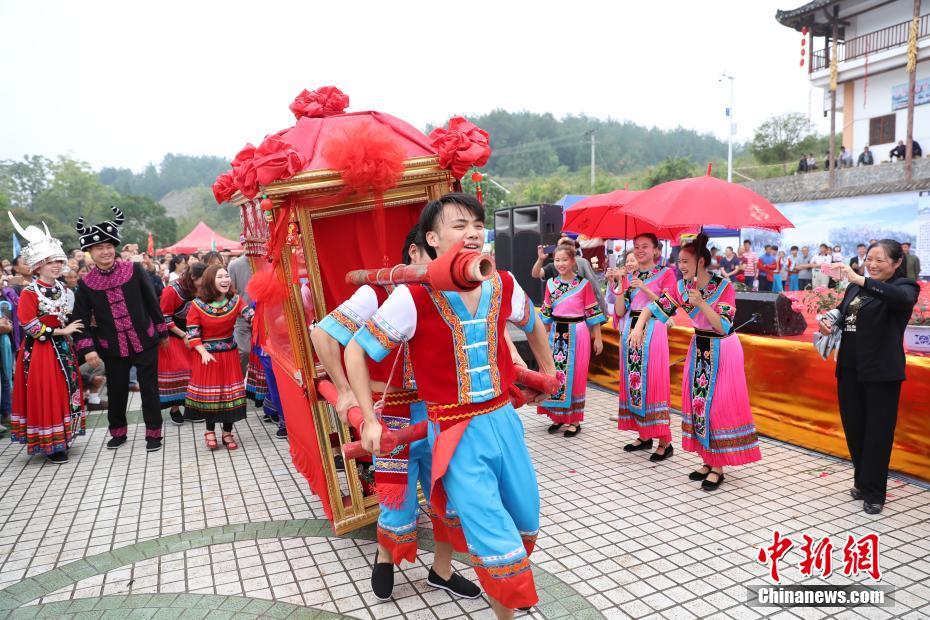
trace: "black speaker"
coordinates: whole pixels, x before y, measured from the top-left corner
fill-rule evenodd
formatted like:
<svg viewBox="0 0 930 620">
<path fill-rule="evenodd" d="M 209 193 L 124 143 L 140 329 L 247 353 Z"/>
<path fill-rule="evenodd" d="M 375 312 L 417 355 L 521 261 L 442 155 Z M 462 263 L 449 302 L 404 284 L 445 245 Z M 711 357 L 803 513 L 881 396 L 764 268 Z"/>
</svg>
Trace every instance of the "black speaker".
<svg viewBox="0 0 930 620">
<path fill-rule="evenodd" d="M 512 213 L 511 209 L 500 209 L 494 212 L 494 225 L 495 233 L 494 237 L 495 261 L 498 269 L 508 270 L 512 270 L 512 243 L 513 239 L 512 220 Z"/>
<path fill-rule="evenodd" d="M 736 313 L 733 325 L 739 328 L 739 333 L 762 335 L 789 336 L 803 334 L 807 327 L 807 323 L 803 315 L 792 308 L 790 299 L 782 293 L 756 292 L 736 292 Z"/>
<path fill-rule="evenodd" d="M 541 305 L 543 300 L 543 284 L 540 279 L 531 277 L 531 269 L 537 258 L 537 245 L 555 245 L 560 237 L 563 220 L 562 206 L 542 204 L 514 207 L 510 209 L 513 235 L 511 258 L 511 270 L 518 282 L 536 305 Z"/>
</svg>

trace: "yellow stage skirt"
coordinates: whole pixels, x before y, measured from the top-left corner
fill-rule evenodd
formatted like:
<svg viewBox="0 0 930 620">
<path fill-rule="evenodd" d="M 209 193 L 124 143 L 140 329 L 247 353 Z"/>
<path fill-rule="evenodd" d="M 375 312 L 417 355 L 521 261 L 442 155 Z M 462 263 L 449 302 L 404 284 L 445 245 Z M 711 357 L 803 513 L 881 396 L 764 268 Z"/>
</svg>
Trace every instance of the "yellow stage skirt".
<svg viewBox="0 0 930 620">
<path fill-rule="evenodd" d="M 824 453 L 849 458 L 839 413 L 835 377 L 835 361 L 823 361 L 810 342 L 740 334 L 745 357 L 750 400 L 757 429 L 760 434 Z M 930 482 L 930 358 L 908 355 L 907 360 L 907 380 L 903 384 L 890 469 Z M 592 357 L 588 379 L 615 392 L 619 389 L 619 332 L 602 324 L 603 354 Z M 675 362 L 685 357 L 693 332 L 692 328 L 674 327 L 669 332 L 671 371 L 671 407 L 681 410 L 681 384 L 685 361 Z"/>
</svg>

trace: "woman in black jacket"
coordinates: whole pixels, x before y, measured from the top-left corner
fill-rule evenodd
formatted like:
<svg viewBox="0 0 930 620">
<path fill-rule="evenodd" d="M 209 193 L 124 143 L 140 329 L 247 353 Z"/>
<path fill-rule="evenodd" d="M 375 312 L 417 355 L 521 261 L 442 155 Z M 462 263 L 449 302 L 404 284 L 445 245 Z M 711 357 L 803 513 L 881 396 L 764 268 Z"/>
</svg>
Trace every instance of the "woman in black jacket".
<svg viewBox="0 0 930 620">
<path fill-rule="evenodd" d="M 860 275 L 845 263 L 834 263 L 831 268 L 836 278 L 841 273 L 850 282 L 840 306 L 842 333 L 836 372 L 840 413 L 850 454 L 854 465 L 854 487 L 849 491 L 855 500 L 863 499 L 863 510 L 869 514 L 879 514 L 885 502 L 888 470 L 894 436 L 901 386 L 905 378 L 906 359 L 903 347 L 903 335 L 920 291 L 915 281 L 905 277 L 902 269 L 903 253 L 900 242 L 884 239 L 869 247 L 865 260 L 866 276 Z M 822 322 L 820 331 L 828 332 L 831 325 Z"/>
</svg>

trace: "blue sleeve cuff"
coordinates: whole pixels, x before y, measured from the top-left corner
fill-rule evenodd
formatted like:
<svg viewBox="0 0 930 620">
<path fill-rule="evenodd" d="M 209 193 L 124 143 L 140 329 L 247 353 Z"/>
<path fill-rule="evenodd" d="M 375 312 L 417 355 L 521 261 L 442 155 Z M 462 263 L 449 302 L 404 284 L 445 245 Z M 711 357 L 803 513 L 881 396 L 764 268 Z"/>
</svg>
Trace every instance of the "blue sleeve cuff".
<svg viewBox="0 0 930 620">
<path fill-rule="evenodd" d="M 535 327 L 537 312 L 535 308 L 532 304 L 528 304 L 523 323 L 517 326 L 525 333 L 531 333 Z"/>
<path fill-rule="evenodd" d="M 361 329 L 352 337 L 362 348 L 370 358 L 377 362 L 382 361 L 397 345 L 392 342 L 390 347 L 386 347 L 378 338 L 373 335 L 367 325 Z"/>
<path fill-rule="evenodd" d="M 651 302 L 648 307 L 651 312 L 652 316 L 657 320 L 665 324 L 671 317 L 666 314 L 660 307 L 656 302 Z"/>
<path fill-rule="evenodd" d="M 338 321 L 330 314 L 325 317 L 317 324 L 317 328 L 321 329 L 345 347 L 353 337 L 354 332 Z"/>
<path fill-rule="evenodd" d="M 597 314 L 593 316 L 586 319 L 586 324 L 590 327 L 601 324 L 606 323 L 607 319 L 603 313 L 598 312 Z"/>
</svg>

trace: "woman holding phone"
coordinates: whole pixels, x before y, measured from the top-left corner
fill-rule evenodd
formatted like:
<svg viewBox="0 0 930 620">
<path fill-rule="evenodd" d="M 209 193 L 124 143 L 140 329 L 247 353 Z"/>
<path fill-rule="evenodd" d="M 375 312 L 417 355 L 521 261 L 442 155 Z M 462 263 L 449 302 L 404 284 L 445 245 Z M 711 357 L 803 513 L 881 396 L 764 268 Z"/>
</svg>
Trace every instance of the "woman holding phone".
<svg viewBox="0 0 930 620">
<path fill-rule="evenodd" d="M 868 514 L 879 514 L 882 510 L 886 499 L 887 479 L 902 383 L 905 379 L 906 358 L 903 347 L 903 335 L 917 300 L 919 289 L 915 281 L 906 277 L 902 268 L 904 254 L 899 242 L 883 238 L 869 247 L 864 262 L 867 275 L 860 275 L 848 264 L 841 262 L 826 266 L 830 276 L 837 279 L 845 278 L 850 282 L 840 306 L 842 333 L 836 369 L 838 399 L 841 419 L 854 468 L 854 486 L 849 490 L 853 499 L 863 501 L 863 510 Z M 830 322 L 821 322 L 821 333 L 828 334 L 833 326 Z"/>
</svg>

